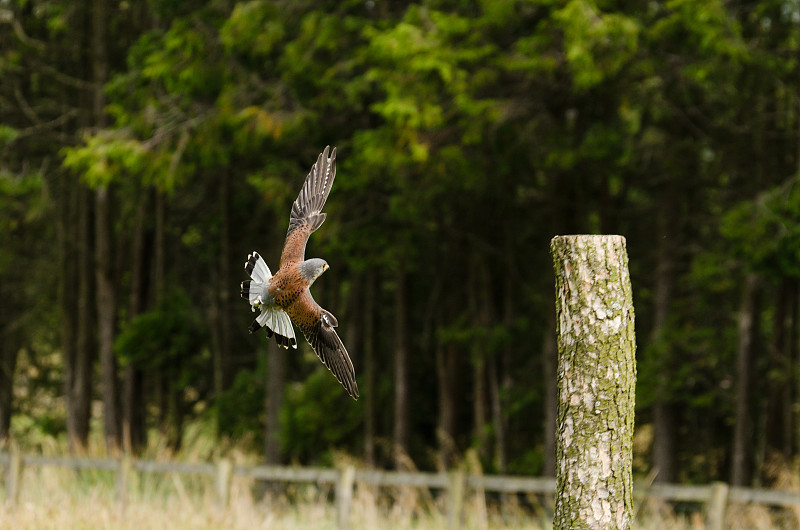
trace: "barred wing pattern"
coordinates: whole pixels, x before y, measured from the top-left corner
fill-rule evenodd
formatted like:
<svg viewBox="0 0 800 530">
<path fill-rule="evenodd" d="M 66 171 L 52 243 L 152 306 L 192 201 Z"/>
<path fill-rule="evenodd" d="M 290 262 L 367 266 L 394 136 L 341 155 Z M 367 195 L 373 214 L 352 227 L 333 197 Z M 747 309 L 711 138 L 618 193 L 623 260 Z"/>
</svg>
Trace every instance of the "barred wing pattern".
<svg viewBox="0 0 800 530">
<path fill-rule="evenodd" d="M 326 146 L 309 173 L 299 194 L 292 206 L 289 225 L 280 263 L 281 267 L 290 262 L 298 262 L 304 259 L 305 249 L 309 236 L 324 222 L 326 215 L 322 210 L 329 194 L 334 180 L 336 171 L 335 167 L 336 147 L 329 153 L 330 146 Z"/>
</svg>

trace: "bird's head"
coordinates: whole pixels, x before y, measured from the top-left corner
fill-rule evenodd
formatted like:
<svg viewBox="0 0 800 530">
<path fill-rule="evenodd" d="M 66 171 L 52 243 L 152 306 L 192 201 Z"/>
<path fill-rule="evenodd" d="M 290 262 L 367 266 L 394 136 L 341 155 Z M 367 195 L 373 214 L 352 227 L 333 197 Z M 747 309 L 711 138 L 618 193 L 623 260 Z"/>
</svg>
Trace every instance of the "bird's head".
<svg viewBox="0 0 800 530">
<path fill-rule="evenodd" d="M 313 258 L 304 261 L 299 265 L 299 269 L 302 276 L 311 284 L 324 272 L 330 267 L 325 260 L 318 258 Z"/>
</svg>

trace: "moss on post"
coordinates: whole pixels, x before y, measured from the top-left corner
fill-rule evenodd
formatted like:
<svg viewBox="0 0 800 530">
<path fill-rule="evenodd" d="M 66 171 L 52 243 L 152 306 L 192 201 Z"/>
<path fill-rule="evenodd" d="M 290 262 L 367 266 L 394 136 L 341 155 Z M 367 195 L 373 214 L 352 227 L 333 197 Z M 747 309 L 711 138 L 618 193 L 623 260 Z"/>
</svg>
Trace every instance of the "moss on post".
<svg viewBox="0 0 800 530">
<path fill-rule="evenodd" d="M 556 452 L 557 497 L 554 521 L 555 528 L 629 528 L 632 516 L 632 438 L 634 421 L 635 357 L 634 312 L 625 241 L 621 236 L 580 236 L 557 236 L 550 242 L 556 279 L 556 302 L 558 337 L 558 414 Z"/>
</svg>

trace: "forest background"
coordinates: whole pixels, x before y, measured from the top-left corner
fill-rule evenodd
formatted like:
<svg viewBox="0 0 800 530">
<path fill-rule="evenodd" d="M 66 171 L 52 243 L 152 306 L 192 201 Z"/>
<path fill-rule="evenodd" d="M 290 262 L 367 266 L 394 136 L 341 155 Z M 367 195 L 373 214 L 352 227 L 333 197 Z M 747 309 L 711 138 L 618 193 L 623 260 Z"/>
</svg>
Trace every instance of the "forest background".
<svg viewBox="0 0 800 530">
<path fill-rule="evenodd" d="M 800 453 L 800 12 L 796 0 L 623 1 L 606 0 L 360 1 L 1 0 L 0 19 L 0 438 L 34 449 L 51 438 L 80 453 L 96 435 L 109 451 L 139 451 L 155 435 L 180 448 L 187 424 L 202 423 L 217 439 L 245 445 L 271 463 L 327 464 L 341 451 L 378 467 L 448 468 L 473 448 L 488 472 L 554 474 L 555 384 L 554 287 L 548 240 L 560 233 L 614 233 L 626 236 L 635 301 L 638 350 L 636 472 L 664 481 L 770 484 L 769 461 L 793 465 Z M 253 316 L 238 293 L 245 256 L 257 249 L 275 269 L 288 222 L 288 210 L 317 154 L 328 144 L 337 147 L 337 177 L 323 226 L 310 240 L 307 255 L 324 257 L 332 267 L 314 286 L 314 298 L 335 314 L 356 369 L 362 398 L 352 402 L 306 344 L 289 353 L 246 331 Z"/>
</svg>

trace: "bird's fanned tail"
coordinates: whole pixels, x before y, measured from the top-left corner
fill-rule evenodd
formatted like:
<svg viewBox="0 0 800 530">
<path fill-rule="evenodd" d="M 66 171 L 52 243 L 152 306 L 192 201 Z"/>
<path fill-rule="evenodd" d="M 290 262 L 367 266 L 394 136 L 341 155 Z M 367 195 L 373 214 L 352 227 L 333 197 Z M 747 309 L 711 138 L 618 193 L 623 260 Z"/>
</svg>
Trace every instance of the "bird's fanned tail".
<svg viewBox="0 0 800 530">
<path fill-rule="evenodd" d="M 260 315 L 255 319 L 249 328 L 249 332 L 253 333 L 262 327 L 266 327 L 268 339 L 274 335 L 278 345 L 288 349 L 290 347 L 296 350 L 297 342 L 293 326 L 287 314 L 277 307 L 272 308 L 262 305 Z"/>
<path fill-rule="evenodd" d="M 241 283 L 241 297 L 249 302 L 253 311 L 260 308 L 260 314 L 252 323 L 249 328 L 250 334 L 265 326 L 269 338 L 274 334 L 278 345 L 287 348 L 291 347 L 296 349 L 297 343 L 294 328 L 288 315 L 278 307 L 266 305 L 264 301 L 267 297 L 267 288 L 272 275 L 264 260 L 257 252 L 252 252 L 245 263 L 245 269 L 252 279 Z"/>
</svg>

